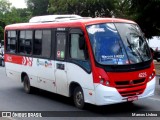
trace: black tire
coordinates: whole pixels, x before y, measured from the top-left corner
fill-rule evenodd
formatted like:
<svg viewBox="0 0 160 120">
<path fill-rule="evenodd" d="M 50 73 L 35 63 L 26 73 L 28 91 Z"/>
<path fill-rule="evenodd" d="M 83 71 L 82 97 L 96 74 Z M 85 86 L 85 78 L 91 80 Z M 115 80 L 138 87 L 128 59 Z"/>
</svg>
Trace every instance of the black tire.
<svg viewBox="0 0 160 120">
<path fill-rule="evenodd" d="M 24 79 L 23 83 L 25 92 L 29 94 L 32 93 L 32 89 L 34 89 L 30 86 L 30 82 L 28 77 L 27 74 L 24 78 Z"/>
<path fill-rule="evenodd" d="M 4 60 L 0 59 L 0 66 L 2 66 L 2 61 Z"/>
<path fill-rule="evenodd" d="M 75 88 L 73 96 L 75 106 L 80 109 L 83 109 L 85 104 L 84 99 L 84 95 L 82 90 L 81 87 L 80 88 L 79 86 Z"/>
<path fill-rule="evenodd" d="M 134 103 L 134 101 L 128 101 L 124 103 L 128 105 L 133 105 Z"/>
<path fill-rule="evenodd" d="M 2 67 L 5 67 L 5 63 L 3 59 L 2 62 Z"/>
</svg>

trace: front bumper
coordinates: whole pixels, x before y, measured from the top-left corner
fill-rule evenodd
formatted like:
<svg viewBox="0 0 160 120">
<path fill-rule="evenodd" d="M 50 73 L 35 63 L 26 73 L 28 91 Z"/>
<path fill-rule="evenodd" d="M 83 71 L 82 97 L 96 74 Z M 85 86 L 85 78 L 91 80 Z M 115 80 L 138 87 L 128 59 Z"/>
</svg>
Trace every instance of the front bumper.
<svg viewBox="0 0 160 120">
<path fill-rule="evenodd" d="M 108 87 L 104 86 L 100 84 L 96 84 L 98 85 L 95 85 L 95 104 L 98 105 L 106 105 L 118 103 L 127 102 L 127 97 L 122 97 L 119 93 L 116 88 Z M 154 95 L 156 81 L 156 77 L 155 77 L 150 81 L 148 82 L 146 88 L 142 94 L 138 95 L 138 99 L 140 99 Z"/>
</svg>

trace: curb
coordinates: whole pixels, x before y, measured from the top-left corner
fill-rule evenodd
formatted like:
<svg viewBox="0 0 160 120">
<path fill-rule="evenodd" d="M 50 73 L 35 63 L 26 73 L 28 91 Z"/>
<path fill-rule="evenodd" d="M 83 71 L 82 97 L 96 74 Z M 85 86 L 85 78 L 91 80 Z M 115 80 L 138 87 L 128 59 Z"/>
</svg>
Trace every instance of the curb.
<svg viewBox="0 0 160 120">
<path fill-rule="evenodd" d="M 160 84 L 160 75 L 156 75 L 157 78 L 158 76 L 159 86 Z"/>
</svg>

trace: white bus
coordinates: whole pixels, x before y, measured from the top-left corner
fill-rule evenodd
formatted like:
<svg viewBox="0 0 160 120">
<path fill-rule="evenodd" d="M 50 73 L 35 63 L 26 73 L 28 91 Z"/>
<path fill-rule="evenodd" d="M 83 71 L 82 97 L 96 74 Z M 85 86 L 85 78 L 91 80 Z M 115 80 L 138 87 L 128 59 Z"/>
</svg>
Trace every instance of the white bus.
<svg viewBox="0 0 160 120">
<path fill-rule="evenodd" d="M 49 16 L 41 16 L 32 18 L 29 23 L 24 23 L 9 25 L 5 27 L 5 59 L 6 73 L 8 77 L 18 80 L 24 84 L 24 90 L 28 93 L 32 92 L 33 88 L 34 87 L 69 97 L 73 97 L 76 107 L 83 108 L 86 103 L 97 105 L 105 105 L 125 102 L 129 102 L 154 95 L 155 85 L 155 70 L 150 50 L 146 41 L 143 37 L 143 34 L 138 26 L 135 22 L 123 19 L 109 18 L 85 18 L 75 15 L 51 15 Z"/>
</svg>

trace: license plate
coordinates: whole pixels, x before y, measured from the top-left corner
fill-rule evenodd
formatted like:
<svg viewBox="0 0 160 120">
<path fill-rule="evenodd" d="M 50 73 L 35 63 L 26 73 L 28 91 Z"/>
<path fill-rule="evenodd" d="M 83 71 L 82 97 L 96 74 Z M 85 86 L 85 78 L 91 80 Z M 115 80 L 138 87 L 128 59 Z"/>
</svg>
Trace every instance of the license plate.
<svg viewBox="0 0 160 120">
<path fill-rule="evenodd" d="M 138 100 L 138 96 L 131 96 L 133 97 L 129 97 L 128 96 L 127 101 L 133 101 Z"/>
</svg>

